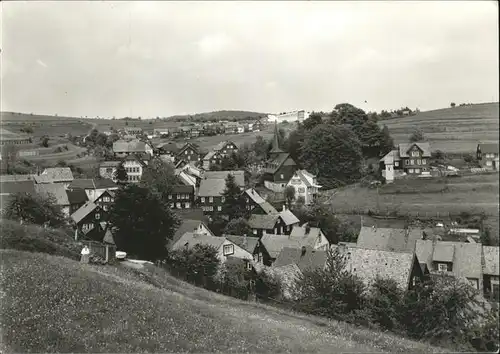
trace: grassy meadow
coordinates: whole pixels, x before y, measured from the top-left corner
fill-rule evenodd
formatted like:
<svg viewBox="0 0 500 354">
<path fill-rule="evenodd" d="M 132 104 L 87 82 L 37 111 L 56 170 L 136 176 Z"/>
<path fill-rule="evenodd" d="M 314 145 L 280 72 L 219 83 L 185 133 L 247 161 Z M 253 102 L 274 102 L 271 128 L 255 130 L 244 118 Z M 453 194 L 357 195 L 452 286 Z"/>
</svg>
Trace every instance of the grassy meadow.
<svg viewBox="0 0 500 354">
<path fill-rule="evenodd" d="M 396 144 L 401 143 L 408 142 L 412 131 L 416 128 L 421 129 L 424 133 L 426 138 L 431 144 L 432 150 L 441 150 L 448 153 L 466 153 L 475 152 L 478 141 L 493 141 L 498 142 L 499 138 L 499 103 L 486 103 L 484 104 L 479 104 L 421 112 L 414 116 L 384 120 L 379 123 L 381 125 L 387 125 L 391 134 L 394 139 Z"/>
<path fill-rule="evenodd" d="M 444 350 L 423 343 L 411 341 L 391 334 L 356 327 L 345 323 L 297 314 L 273 307 L 238 300 L 197 288 L 173 278 L 159 268 L 134 270 L 120 266 L 84 265 L 66 258 L 11 250 L 0 250 L 2 269 L 0 275 L 2 291 L 0 296 L 2 340 L 0 345 L 2 352 L 245 352 L 410 352 L 415 353 L 444 352 Z"/>
</svg>

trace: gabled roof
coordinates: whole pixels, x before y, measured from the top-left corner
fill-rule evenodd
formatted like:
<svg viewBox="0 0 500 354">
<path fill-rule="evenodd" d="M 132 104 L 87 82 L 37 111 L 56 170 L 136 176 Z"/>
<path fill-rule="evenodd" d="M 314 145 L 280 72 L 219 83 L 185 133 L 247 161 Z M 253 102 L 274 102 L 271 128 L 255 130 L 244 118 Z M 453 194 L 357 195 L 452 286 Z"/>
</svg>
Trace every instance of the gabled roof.
<svg viewBox="0 0 500 354">
<path fill-rule="evenodd" d="M 212 246 L 218 250 L 226 240 L 224 237 L 220 237 L 208 235 L 196 234 L 192 232 L 186 232 L 180 237 L 178 241 L 173 244 L 172 250 L 179 250 L 187 246 L 188 249 L 192 249 L 196 244 Z"/>
<path fill-rule="evenodd" d="M 139 152 L 145 152 L 146 150 L 146 145 L 143 141 L 137 140 L 125 141 L 127 140 L 118 140 L 113 143 L 113 152 L 118 153 L 123 153 L 130 152 L 128 153 Z"/>
<path fill-rule="evenodd" d="M 498 154 L 499 152 L 499 144 L 497 143 L 479 143 L 478 145 L 478 149 L 483 153 L 494 153 Z"/>
<path fill-rule="evenodd" d="M 286 247 L 282 249 L 275 261 L 272 265 L 272 267 L 277 267 L 286 266 L 292 264 L 296 264 L 302 273 L 306 270 L 311 270 L 324 267 L 326 263 L 328 252 L 321 250 L 315 250 L 309 246 L 304 246 L 304 248 L 294 248 Z"/>
<path fill-rule="evenodd" d="M 422 156 L 427 157 L 431 157 L 430 143 L 426 142 L 415 142 L 413 143 L 402 143 L 398 145 L 399 152 L 399 156 L 402 157 L 409 157 L 408 153 L 410 149 L 414 146 L 416 146 L 423 152 Z"/>
<path fill-rule="evenodd" d="M 99 206 L 94 203 L 90 201 L 86 203 L 72 214 L 71 217 L 75 223 L 78 223 L 97 208 L 99 208 Z"/>
<path fill-rule="evenodd" d="M 394 163 L 394 161 L 400 161 L 399 150 L 392 150 L 388 153 L 382 158 L 378 161 L 384 162 L 384 164 L 389 165 Z"/>
<path fill-rule="evenodd" d="M 55 198 L 57 205 L 62 206 L 66 206 L 70 205 L 67 193 L 64 185 L 56 183 L 49 184 L 37 184 L 35 187 L 36 192 L 44 196 L 51 196 Z"/>
<path fill-rule="evenodd" d="M 179 155 L 185 151 L 186 149 L 191 148 L 193 151 L 198 152 L 198 148 L 194 145 L 188 142 L 183 145 L 178 152 L 177 155 Z"/>
<path fill-rule="evenodd" d="M 204 161 L 208 161 L 213 158 L 217 153 L 218 155 L 218 151 L 211 151 L 207 153 L 203 158 Z"/>
<path fill-rule="evenodd" d="M 172 142 L 163 142 L 156 145 L 157 150 L 158 149 L 161 149 L 172 153 L 174 154 L 178 153 L 179 149 L 178 145 L 176 143 Z"/>
<path fill-rule="evenodd" d="M 178 175 L 176 176 L 181 180 L 179 181 L 185 184 L 185 185 L 189 185 L 193 186 L 196 185 L 196 179 L 195 177 L 190 175 L 184 171 L 179 171 Z"/>
<path fill-rule="evenodd" d="M 225 238 L 238 246 L 252 254 L 255 250 L 258 244 L 259 239 L 256 237 L 232 235 L 223 235 Z"/>
<path fill-rule="evenodd" d="M 187 194 L 193 193 L 194 195 L 194 186 L 190 185 L 175 185 L 173 186 L 172 187 L 172 193 L 178 194 L 179 193 L 189 193 Z"/>
<path fill-rule="evenodd" d="M 253 229 L 273 229 L 279 217 L 279 214 L 272 214 L 268 215 L 266 214 L 262 215 L 252 214 L 249 219 L 248 222 L 249 226 Z"/>
<path fill-rule="evenodd" d="M 184 219 L 179 226 L 174 235 L 171 242 L 169 243 L 172 244 L 172 245 L 180 239 L 186 232 L 190 232 L 193 233 L 203 224 L 209 230 L 203 222 L 204 221 L 198 220 L 188 219 Z M 214 236 L 213 233 L 212 236 Z"/>
<path fill-rule="evenodd" d="M 47 175 L 54 182 L 70 182 L 74 180 L 74 178 L 71 169 L 68 167 L 55 167 L 53 168 L 47 168 L 43 171 L 42 175 Z"/>
<path fill-rule="evenodd" d="M 279 214 L 281 218 L 287 226 L 299 223 L 301 221 L 288 209 L 281 211 Z"/>
<path fill-rule="evenodd" d="M 300 178 L 303 183 L 308 187 L 322 187 L 316 183 L 315 182 L 315 176 L 305 170 L 297 170 L 295 173 L 296 176 Z"/>
<path fill-rule="evenodd" d="M 84 203 L 88 201 L 88 197 L 84 189 L 75 189 L 73 190 L 66 190 L 67 195 L 70 206 L 71 205 Z"/>
<path fill-rule="evenodd" d="M 406 229 L 385 228 L 371 227 L 361 227 L 361 228 L 357 241 L 357 246 L 363 248 L 402 252 L 413 252 L 415 249 L 415 242 L 422 239 L 423 235 L 423 230 L 414 228 Z"/>
<path fill-rule="evenodd" d="M 304 226 L 295 225 L 292 229 L 290 236 L 290 237 L 295 238 L 310 238 L 316 240 L 318 240 L 322 234 L 321 228 Z"/>
<path fill-rule="evenodd" d="M 198 194 L 199 197 L 217 197 L 222 196 L 225 190 L 226 184 L 224 179 L 203 179 L 200 183 Z"/>
<path fill-rule="evenodd" d="M 500 255 L 498 246 L 483 246 L 484 264 L 484 268 L 483 273 L 489 275 L 494 275 L 498 276 L 500 275 L 499 271 L 499 267 Z"/>
<path fill-rule="evenodd" d="M 231 144 L 235 146 L 236 148 L 236 144 L 235 144 L 231 141 L 222 141 L 213 148 L 214 151 L 219 151 L 224 149 L 224 148 L 227 144 Z"/>
<path fill-rule="evenodd" d="M 411 272 L 415 258 L 415 253 L 409 253 L 395 252 L 354 247 L 355 248 L 349 248 L 345 251 L 351 253 L 348 257 L 346 266 L 365 283 L 366 286 L 371 286 L 377 277 L 393 279 L 397 283 L 399 288 L 404 291 L 408 289 Z M 337 246 L 333 244 L 332 248 L 335 249 Z"/>
<path fill-rule="evenodd" d="M 235 170 L 237 171 L 205 171 L 203 175 L 203 178 L 208 179 L 221 179 L 225 180 L 226 179 L 228 174 L 229 174 L 233 175 L 235 179 L 235 183 L 240 187 L 244 187 L 245 185 L 244 171 L 240 170 Z"/>
<path fill-rule="evenodd" d="M 5 194 L 26 193 L 31 194 L 35 193 L 35 184 L 33 180 L 24 180 L 26 181 L 5 182 L 1 182 L 0 185 L 0 194 Z"/>
<path fill-rule="evenodd" d="M 102 178 L 97 179 L 77 179 L 73 180 L 68 187 L 68 189 L 110 189 L 112 188 L 117 189 L 119 186 L 110 179 Z"/>
<path fill-rule="evenodd" d="M 261 197 L 255 189 L 251 188 L 246 190 L 245 189 L 245 194 L 263 209 L 266 214 L 278 214 L 278 211 L 268 202 Z"/>
<path fill-rule="evenodd" d="M 104 227 L 105 232 L 103 240 L 103 243 L 114 245 L 115 244 L 113 232 L 112 234 L 112 228 L 108 225 L 106 225 L 105 229 Z"/>
<path fill-rule="evenodd" d="M 295 161 L 291 158 L 289 153 L 281 153 L 276 156 L 268 161 L 266 164 L 267 168 L 264 168 L 264 172 L 273 174 L 277 172 L 281 166 L 285 164 L 285 163 L 289 158 L 289 164 L 292 165 L 296 165 Z"/>
<path fill-rule="evenodd" d="M 482 244 L 478 243 L 468 243 L 443 241 L 423 240 L 417 240 L 416 245 L 416 254 L 420 262 L 425 262 L 430 270 L 435 268 L 432 266 L 434 251 L 436 246 L 441 247 L 443 245 L 448 247 L 453 246 L 454 250 L 452 264 L 453 262 L 452 273 L 457 276 L 464 277 L 475 278 L 479 279 L 482 275 Z"/>
<path fill-rule="evenodd" d="M 269 254 L 271 258 L 277 258 L 283 248 L 287 247 L 290 248 L 300 248 L 304 246 L 308 245 L 308 243 L 296 238 L 290 238 L 289 236 L 285 235 L 264 234 L 260 240 L 260 242 Z"/>
</svg>

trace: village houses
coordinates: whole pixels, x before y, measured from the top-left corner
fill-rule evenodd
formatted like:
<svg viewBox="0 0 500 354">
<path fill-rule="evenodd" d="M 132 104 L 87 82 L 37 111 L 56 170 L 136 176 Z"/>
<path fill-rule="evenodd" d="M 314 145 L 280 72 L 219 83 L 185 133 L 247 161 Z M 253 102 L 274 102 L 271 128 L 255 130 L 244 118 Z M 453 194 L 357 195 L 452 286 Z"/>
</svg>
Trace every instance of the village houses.
<svg viewBox="0 0 500 354">
<path fill-rule="evenodd" d="M 499 170 L 499 147 L 498 143 L 479 143 L 477 146 L 476 156 L 479 163 L 481 167 L 493 170 Z"/>
<path fill-rule="evenodd" d="M 383 176 L 387 183 L 391 183 L 395 179 L 400 178 L 406 175 L 411 176 L 415 176 L 424 175 L 429 173 L 429 165 L 431 154 L 430 144 L 427 142 L 417 142 L 413 143 L 409 143 L 399 144 L 397 149 L 391 151 L 384 156 L 380 161 L 380 166 Z"/>
<path fill-rule="evenodd" d="M 297 170 L 293 175 L 287 184 L 287 187 L 290 186 L 294 188 L 295 192 L 295 202 L 302 198 L 305 205 L 310 205 L 316 200 L 319 190 L 321 187 L 317 182 L 316 177 L 305 170 Z"/>
</svg>

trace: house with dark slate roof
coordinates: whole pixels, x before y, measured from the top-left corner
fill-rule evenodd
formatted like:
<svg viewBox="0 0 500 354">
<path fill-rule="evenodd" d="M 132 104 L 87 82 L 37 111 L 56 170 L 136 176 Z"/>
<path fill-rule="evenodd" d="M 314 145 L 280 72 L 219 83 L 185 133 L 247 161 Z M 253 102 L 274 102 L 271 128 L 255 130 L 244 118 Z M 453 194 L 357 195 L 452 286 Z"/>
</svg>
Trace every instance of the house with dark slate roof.
<svg viewBox="0 0 500 354">
<path fill-rule="evenodd" d="M 481 167 L 493 170 L 499 170 L 499 147 L 498 143 L 479 143 L 477 146 L 476 155 Z"/>
<path fill-rule="evenodd" d="M 414 252 L 415 250 L 417 240 L 422 240 L 424 235 L 423 230 L 418 228 L 408 228 L 404 229 L 392 228 L 381 228 L 374 226 L 370 227 L 362 226 L 357 239 L 357 247 L 363 248 L 385 250 L 399 252 Z"/>
<path fill-rule="evenodd" d="M 244 191 L 244 196 L 246 204 L 246 208 L 250 213 L 255 214 L 264 214 L 268 215 L 273 214 L 277 214 L 278 212 L 271 204 L 261 197 L 255 189 L 251 188 Z"/>
<path fill-rule="evenodd" d="M 484 246 L 479 243 L 473 243 L 427 240 L 418 240 L 416 244 L 416 253 L 419 260 L 425 263 L 431 274 L 444 274 L 453 276 L 468 282 L 470 284 L 482 294 L 498 302 L 499 282 L 499 247 L 495 246 Z"/>
<path fill-rule="evenodd" d="M 380 161 L 380 167 L 382 171 L 382 175 L 387 182 L 391 182 L 395 179 L 405 175 L 412 176 L 417 176 L 428 172 L 431 155 L 431 148 L 429 142 L 416 142 L 412 143 L 403 143 L 398 145 L 398 149 L 393 150 L 386 154 Z"/>
<path fill-rule="evenodd" d="M 74 179 L 71 169 L 68 167 L 54 167 L 52 168 L 46 168 L 38 177 L 46 177 L 49 184 L 50 183 L 60 183 L 67 187 Z M 42 182 L 37 182 L 38 183 L 44 183 Z"/>
<path fill-rule="evenodd" d="M 89 239 L 102 242 L 104 234 L 103 222 L 105 211 L 101 209 L 98 205 L 90 201 L 86 203 L 71 215 L 71 218 L 76 226 L 78 234 L 85 239 Z"/>
<path fill-rule="evenodd" d="M 89 201 L 95 201 L 104 191 L 109 190 L 118 190 L 118 185 L 109 179 L 76 179 L 68 186 L 68 190 L 83 189 L 87 195 Z"/>
<path fill-rule="evenodd" d="M 142 153 L 146 153 L 147 150 L 146 143 L 142 141 L 135 139 L 137 140 L 118 140 L 113 143 L 113 152 L 116 158 L 123 158 L 129 155 L 133 154 Z"/>
<path fill-rule="evenodd" d="M 284 152 L 279 146 L 278 136 L 279 136 L 277 124 L 275 124 L 274 138 L 272 148 L 269 154 L 269 158 L 266 162 L 263 170 L 264 174 L 264 183 L 265 187 L 276 192 L 283 192 L 289 180 L 291 179 L 298 167 L 295 161 L 291 158 L 289 153 Z"/>
<path fill-rule="evenodd" d="M 276 214 L 252 214 L 249 219 L 248 222 L 251 228 L 254 237 L 261 237 L 265 234 L 282 235 L 288 235 L 291 233 L 293 226 L 298 225 L 300 221 L 290 210 L 286 209 Z"/>
<path fill-rule="evenodd" d="M 171 192 L 168 196 L 168 201 L 170 204 L 171 209 L 188 209 L 193 208 L 195 198 L 194 194 L 196 189 L 191 185 L 174 185 Z"/>
<path fill-rule="evenodd" d="M 69 214 L 71 215 L 88 201 L 88 197 L 84 190 L 82 189 L 74 189 L 72 190 L 66 190 L 68 200 L 70 204 L 69 207 Z"/>
</svg>

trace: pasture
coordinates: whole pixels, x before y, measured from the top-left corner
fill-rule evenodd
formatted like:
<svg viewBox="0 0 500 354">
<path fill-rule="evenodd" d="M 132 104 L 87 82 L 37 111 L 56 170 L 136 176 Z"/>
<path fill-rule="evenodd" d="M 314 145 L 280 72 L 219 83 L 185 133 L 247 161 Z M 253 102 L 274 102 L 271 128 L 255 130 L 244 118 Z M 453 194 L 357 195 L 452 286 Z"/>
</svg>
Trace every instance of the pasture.
<svg viewBox="0 0 500 354">
<path fill-rule="evenodd" d="M 499 138 L 499 103 L 486 103 L 484 104 L 479 104 L 421 112 L 414 116 L 384 120 L 379 122 L 380 125 L 387 125 L 392 136 L 396 144 L 401 143 L 408 142 L 413 129 L 418 128 L 422 130 L 426 138 L 431 144 L 432 151 L 441 150 L 447 153 L 468 153 L 475 152 L 478 141 L 491 141 L 498 142 Z"/>
<path fill-rule="evenodd" d="M 361 328 L 341 322 L 299 314 L 269 306 L 234 299 L 201 289 L 173 278 L 161 269 L 147 266 L 143 269 L 134 270 L 121 266 L 99 266 L 79 263 L 67 258 L 10 250 L 0 250 L 2 266 L 0 281 L 2 288 L 0 306 L 2 313 L 0 324 L 3 330 L 0 348 L 2 352 L 221 352 L 229 353 L 256 352 L 410 352 L 414 353 L 445 352 L 440 348 L 433 347 L 425 343 L 408 340 L 393 334 Z"/>
<path fill-rule="evenodd" d="M 413 215 L 417 213 L 421 216 L 443 214 L 459 215 L 462 211 L 474 215 L 482 213 L 487 215 L 486 224 L 492 227 L 493 233 L 498 234 L 498 219 L 499 187 L 498 174 L 491 175 L 480 175 L 451 178 L 397 181 L 391 185 L 384 185 L 378 189 L 365 187 L 358 185 L 349 186 L 326 192 L 330 198 L 328 202 L 333 212 L 339 214 L 364 214 L 370 212 L 385 214 L 396 213 L 400 215 L 409 214 Z"/>
</svg>

